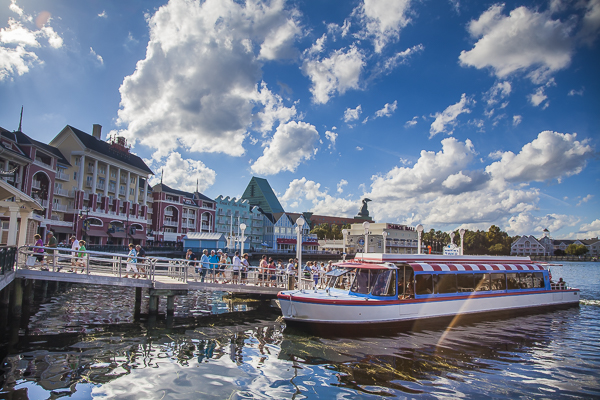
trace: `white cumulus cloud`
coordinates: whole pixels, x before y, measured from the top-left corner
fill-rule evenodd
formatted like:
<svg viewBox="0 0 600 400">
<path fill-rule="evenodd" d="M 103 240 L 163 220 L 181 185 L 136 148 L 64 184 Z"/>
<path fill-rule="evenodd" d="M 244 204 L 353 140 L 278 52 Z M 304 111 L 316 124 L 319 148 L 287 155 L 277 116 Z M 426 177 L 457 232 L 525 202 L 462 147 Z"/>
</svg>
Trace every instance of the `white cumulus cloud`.
<svg viewBox="0 0 600 400">
<path fill-rule="evenodd" d="M 343 119 L 346 123 L 357 120 L 360 116 L 362 112 L 362 110 L 361 105 L 358 105 L 355 109 L 348 108 L 345 110 Z"/>
<path fill-rule="evenodd" d="M 468 97 L 463 93 L 459 102 L 449 106 L 442 112 L 438 112 L 433 115 L 435 119 L 430 128 L 430 138 L 441 132 L 447 132 L 447 128 L 456 126 L 456 120 L 459 115 L 465 113 L 470 113 L 471 111 L 468 107 L 476 103 L 474 100 Z M 452 130 L 448 133 L 451 134 Z"/>
<path fill-rule="evenodd" d="M 149 166 L 158 173 L 150 179 L 150 184 L 155 185 L 161 182 L 173 188 L 190 192 L 195 192 L 197 184 L 200 192 L 209 188 L 214 184 L 216 176 L 216 172 L 208 167 L 202 162 L 198 160 L 188 159 L 182 158 L 181 154 L 177 152 L 172 152 L 162 163 L 154 160 L 146 160 Z"/>
<path fill-rule="evenodd" d="M 521 182 L 542 181 L 555 179 L 559 181 L 563 178 L 581 173 L 586 164 L 587 160 L 593 156 L 594 152 L 587 140 L 577 141 L 576 134 L 566 134 L 550 131 L 543 131 L 531 142 L 525 145 L 517 155 L 510 151 L 492 153 L 491 157 L 500 159 L 486 167 L 486 171 L 496 178 L 514 182 Z"/>
<path fill-rule="evenodd" d="M 261 175 L 272 175 L 284 171 L 294 172 L 301 162 L 312 158 L 316 151 L 315 145 L 319 139 L 319 135 L 315 127 L 305 122 L 291 121 L 287 123 L 279 125 L 271 141 L 267 144 L 262 156 L 261 155 L 251 167 L 252 172 Z"/>
<path fill-rule="evenodd" d="M 361 73 L 366 63 L 364 53 L 353 45 L 346 49 L 341 49 L 333 51 L 328 57 L 322 59 L 311 57 L 305 59 L 302 68 L 303 73 L 308 76 L 312 83 L 310 90 L 313 96 L 313 102 L 320 104 L 324 104 L 328 102 L 331 97 L 337 93 L 343 94 L 350 89 L 359 89 L 359 82 Z"/>
<path fill-rule="evenodd" d="M 294 107 L 285 107 L 280 97 L 272 94 L 260 81 L 263 63 L 278 57 L 287 57 L 291 54 L 292 38 L 299 33 L 296 22 L 298 12 L 285 6 L 283 0 L 275 0 L 267 3 L 251 0 L 240 2 L 229 0 L 209 0 L 202 2 L 171 0 L 148 18 L 150 37 L 146 51 L 146 58 L 138 62 L 133 74 L 125 78 L 120 88 L 121 106 L 118 115 L 118 124 L 123 127 L 119 133 L 134 144 L 139 143 L 155 149 L 154 158 L 159 159 L 180 148 L 193 152 L 209 152 L 240 156 L 246 152 L 243 143 L 252 129 L 264 134 L 277 123 L 286 123 L 296 112 Z"/>
<path fill-rule="evenodd" d="M 459 60 L 463 66 L 471 66 L 479 69 L 490 68 L 499 79 L 517 72 L 529 72 L 531 79 L 540 84 L 551 73 L 565 68 L 571 63 L 572 49 L 572 41 L 571 36 L 572 24 L 553 18 L 549 12 L 541 13 L 522 6 L 511 11 L 508 16 L 503 13 L 504 4 L 494 4 L 476 20 L 472 20 L 468 26 L 469 33 L 477 41 L 472 50 L 460 52 Z"/>
<path fill-rule="evenodd" d="M 375 114 L 375 118 L 382 117 L 389 117 L 396 111 L 397 107 L 397 100 L 396 100 L 392 103 L 386 103 L 382 109 L 378 110 Z"/>
<path fill-rule="evenodd" d="M 409 16 L 411 0 L 365 0 L 354 12 L 361 19 L 364 29 L 361 36 L 373 38 L 375 52 L 380 53 L 387 43 L 398 39 L 402 28 L 406 27 L 411 20 Z"/>
</svg>

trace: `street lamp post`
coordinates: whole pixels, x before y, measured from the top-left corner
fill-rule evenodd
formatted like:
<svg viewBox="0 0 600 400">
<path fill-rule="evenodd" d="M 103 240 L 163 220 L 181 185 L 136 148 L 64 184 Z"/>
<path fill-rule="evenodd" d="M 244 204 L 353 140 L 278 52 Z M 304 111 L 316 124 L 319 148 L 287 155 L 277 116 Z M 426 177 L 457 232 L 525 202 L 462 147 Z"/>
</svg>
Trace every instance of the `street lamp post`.
<svg viewBox="0 0 600 400">
<path fill-rule="evenodd" d="M 363 221 L 363 226 L 365 234 L 365 240 L 364 249 L 364 253 L 368 253 L 368 238 L 370 222 L 366 221 L 364 223 Z M 364 259 L 364 254 L 363 257 Z"/>
<path fill-rule="evenodd" d="M 383 254 L 387 253 L 386 252 L 386 241 L 388 234 L 388 232 L 387 231 L 383 231 L 382 235 L 383 237 Z"/>
<path fill-rule="evenodd" d="M 464 239 L 465 229 L 463 228 L 462 227 L 459 231 L 460 236 L 461 240 L 461 244 L 460 253 L 462 255 L 464 255 Z"/>
<path fill-rule="evenodd" d="M 418 253 L 416 254 L 422 254 L 421 249 L 421 239 L 422 233 L 424 229 L 422 224 L 418 224 L 416 228 L 416 229 L 418 233 Z"/>
<path fill-rule="evenodd" d="M 302 257 L 302 229 L 305 221 L 301 215 L 296 221 L 297 227 L 297 246 L 298 269 L 298 287 L 301 291 L 301 287 Z"/>
<path fill-rule="evenodd" d="M 343 252 L 342 257 L 343 255 L 343 261 L 345 261 L 346 253 L 346 243 L 348 231 L 347 229 L 343 229 L 342 231 L 343 237 Z"/>
<path fill-rule="evenodd" d="M 239 227 L 241 231 L 241 252 L 243 255 L 244 251 L 244 244 L 245 238 L 244 236 L 246 227 L 247 227 L 245 223 L 241 223 L 239 226 Z"/>
</svg>

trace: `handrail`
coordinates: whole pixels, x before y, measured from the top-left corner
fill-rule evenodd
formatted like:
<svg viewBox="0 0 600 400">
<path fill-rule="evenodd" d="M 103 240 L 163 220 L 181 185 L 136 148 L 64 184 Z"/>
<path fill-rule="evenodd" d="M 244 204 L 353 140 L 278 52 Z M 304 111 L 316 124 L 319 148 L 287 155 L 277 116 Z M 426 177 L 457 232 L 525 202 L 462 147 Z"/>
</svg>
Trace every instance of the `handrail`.
<svg viewBox="0 0 600 400">
<path fill-rule="evenodd" d="M 155 283 L 159 279 L 171 278 L 184 283 L 199 282 L 215 284 L 248 285 L 286 289 L 297 286 L 296 268 L 290 271 L 285 268 L 269 269 L 256 266 L 242 267 L 238 270 L 234 270 L 233 263 L 208 263 L 208 268 L 197 260 L 178 259 L 163 257 L 136 257 L 135 262 L 130 261 L 128 254 L 113 253 L 53 247 L 24 245 L 18 248 L 18 254 L 17 269 L 40 269 L 55 272 L 81 272 L 87 276 L 94 275 L 112 275 L 120 278 L 129 276 L 131 270 L 133 275 Z M 308 277 L 301 276 L 299 284 L 301 288 L 325 287 L 325 275 L 323 271 L 317 274 L 310 273 Z M 39 256 L 43 257 L 40 263 Z"/>
</svg>

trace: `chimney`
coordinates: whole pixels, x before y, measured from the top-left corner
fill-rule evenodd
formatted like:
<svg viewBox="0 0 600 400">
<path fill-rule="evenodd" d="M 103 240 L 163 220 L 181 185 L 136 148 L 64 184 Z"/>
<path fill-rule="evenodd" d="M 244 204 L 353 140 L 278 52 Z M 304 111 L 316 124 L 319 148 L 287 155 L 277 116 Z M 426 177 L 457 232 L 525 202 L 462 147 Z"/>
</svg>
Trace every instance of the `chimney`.
<svg viewBox="0 0 600 400">
<path fill-rule="evenodd" d="M 102 126 L 99 124 L 93 124 L 93 131 L 92 136 L 99 140 L 101 140 L 101 132 Z"/>
</svg>

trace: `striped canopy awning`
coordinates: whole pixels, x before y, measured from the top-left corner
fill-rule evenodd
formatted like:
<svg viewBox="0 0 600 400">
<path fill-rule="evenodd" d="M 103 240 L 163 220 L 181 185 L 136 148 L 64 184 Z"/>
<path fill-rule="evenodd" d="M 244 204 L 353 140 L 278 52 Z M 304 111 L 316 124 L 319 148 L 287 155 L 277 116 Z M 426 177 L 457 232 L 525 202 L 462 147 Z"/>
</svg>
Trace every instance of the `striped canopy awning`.
<svg viewBox="0 0 600 400">
<path fill-rule="evenodd" d="M 418 263 L 408 263 L 415 271 L 510 271 L 533 270 L 542 270 L 546 269 L 542 265 L 532 264 L 440 264 Z"/>
</svg>

